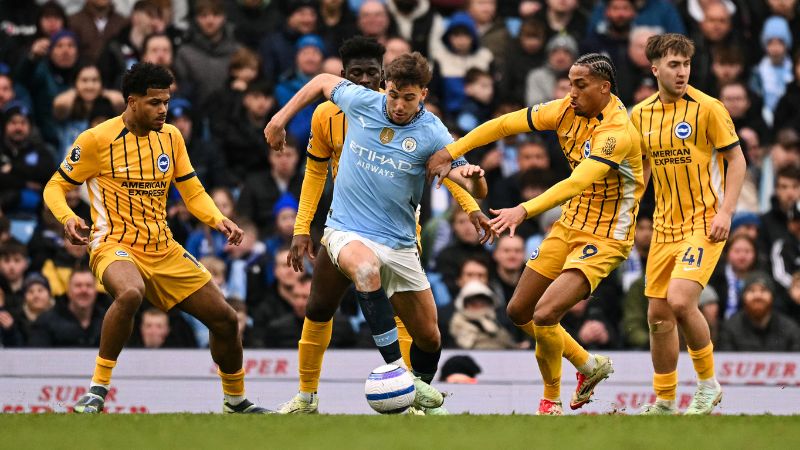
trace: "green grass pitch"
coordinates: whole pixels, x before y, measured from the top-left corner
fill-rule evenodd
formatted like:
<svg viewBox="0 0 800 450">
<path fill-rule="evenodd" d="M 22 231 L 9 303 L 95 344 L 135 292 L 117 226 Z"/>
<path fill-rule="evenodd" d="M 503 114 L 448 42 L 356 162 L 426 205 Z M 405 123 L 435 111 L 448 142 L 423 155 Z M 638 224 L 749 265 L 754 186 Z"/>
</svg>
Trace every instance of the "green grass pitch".
<svg viewBox="0 0 800 450">
<path fill-rule="evenodd" d="M 179 414 L 77 416 L 72 414 L 16 415 L 0 414 L 0 449 L 90 449 L 94 448 L 141 449 L 259 448 L 264 449 L 433 449 L 588 449 L 787 449 L 796 448 L 800 440 L 800 416 L 635 417 L 631 416 L 578 416 L 554 417 L 479 415 L 456 415 L 445 417 L 320 415 L 315 416 L 235 416 Z"/>
</svg>

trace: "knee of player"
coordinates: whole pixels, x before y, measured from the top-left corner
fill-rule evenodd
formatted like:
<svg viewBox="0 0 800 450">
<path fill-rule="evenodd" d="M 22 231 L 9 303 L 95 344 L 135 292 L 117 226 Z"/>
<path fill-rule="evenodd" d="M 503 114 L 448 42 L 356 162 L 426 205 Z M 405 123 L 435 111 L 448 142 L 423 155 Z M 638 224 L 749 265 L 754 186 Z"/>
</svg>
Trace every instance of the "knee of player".
<svg viewBox="0 0 800 450">
<path fill-rule="evenodd" d="M 231 306 L 226 305 L 222 312 L 209 327 L 210 331 L 218 335 L 225 335 L 236 334 L 238 331 L 238 319 L 235 311 Z"/>
<path fill-rule="evenodd" d="M 357 287 L 372 286 L 376 285 L 380 286 L 380 268 L 377 261 L 362 261 L 356 265 L 354 272 L 354 280 L 353 280 Z"/>
<path fill-rule="evenodd" d="M 114 301 L 124 306 L 133 308 L 134 309 L 138 309 L 145 296 L 145 289 L 143 285 L 133 285 L 131 286 L 127 286 L 119 292 Z"/>
<path fill-rule="evenodd" d="M 691 299 L 681 298 L 671 299 L 673 298 L 668 298 L 668 302 L 671 309 L 675 316 L 679 318 L 684 317 L 698 309 L 697 303 Z"/>
</svg>

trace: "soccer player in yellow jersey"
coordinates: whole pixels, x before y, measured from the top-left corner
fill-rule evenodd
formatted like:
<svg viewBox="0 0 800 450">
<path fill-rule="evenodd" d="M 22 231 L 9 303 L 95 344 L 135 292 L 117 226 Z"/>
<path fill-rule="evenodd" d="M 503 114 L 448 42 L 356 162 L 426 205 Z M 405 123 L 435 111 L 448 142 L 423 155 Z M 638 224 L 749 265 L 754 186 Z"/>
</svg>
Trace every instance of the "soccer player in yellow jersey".
<svg viewBox="0 0 800 450">
<path fill-rule="evenodd" d="M 128 104 L 122 114 L 80 134 L 73 148 L 45 187 L 44 200 L 56 218 L 64 225 L 65 237 L 75 244 L 86 244 L 89 248 L 91 269 L 114 299 L 103 321 L 99 352 L 89 392 L 73 406 L 76 413 L 102 413 L 112 373 L 124 344 L 131 334 L 135 314 L 144 298 L 165 312 L 175 306 L 196 317 L 210 329 L 210 352 L 221 377 L 224 397 L 223 411 L 227 413 L 268 413 L 245 398 L 241 342 L 239 338 L 236 314 L 213 283 L 209 272 L 173 238 L 167 224 L 166 202 L 170 184 L 174 181 L 190 212 L 204 223 L 225 234 L 230 244 L 239 245 L 242 239 L 242 230 L 218 210 L 196 176 L 180 133 L 174 126 L 164 125 L 173 77 L 164 67 L 146 63 L 135 64 L 124 76 L 121 88 Z M 91 232 L 83 220 L 70 209 L 65 198 L 66 193 L 84 183 L 88 186 L 93 224 Z"/>
<path fill-rule="evenodd" d="M 677 33 L 652 36 L 647 42 L 646 53 L 658 82 L 658 92 L 634 107 L 630 118 L 640 133 L 645 162 L 646 180 L 652 170 L 655 196 L 654 231 L 647 263 L 645 295 L 649 298 L 648 316 L 651 354 L 655 372 L 653 384 L 657 399 L 655 403 L 643 406 L 642 414 L 676 414 L 677 365 L 679 349 L 677 324 L 683 332 L 699 380 L 697 390 L 685 414 L 709 414 L 721 399 L 722 391 L 714 375 L 713 347 L 708 325 L 698 308 L 699 296 L 716 266 L 725 244 L 746 170 L 746 164 L 732 120 L 722 103 L 688 84 L 694 47 L 691 40 Z M 725 174 L 724 160 L 728 167 Z"/>
<path fill-rule="evenodd" d="M 515 207 L 491 212 L 497 215 L 491 222 L 498 233 L 509 229 L 512 235 L 519 224 L 558 205 L 562 205 L 562 215 L 542 244 L 531 256 L 506 311 L 512 321 L 536 339 L 536 357 L 546 386 L 537 414 L 561 416 L 560 387 L 562 355 L 578 368 L 578 385 L 570 406 L 575 409 L 588 402 L 595 386 L 613 372 L 610 359 L 599 355 L 589 355 L 559 324 L 560 319 L 576 303 L 586 298 L 607 275 L 626 259 L 631 249 L 636 215 L 643 190 L 643 169 L 638 136 L 627 115 L 625 107 L 614 93 L 616 89 L 615 70 L 609 58 L 599 54 L 588 54 L 579 57 L 569 71 L 570 93 L 566 97 L 513 112 L 483 124 L 433 157 L 428 166 L 432 177 L 447 174 L 446 163 L 470 150 L 509 135 L 540 130 L 556 130 L 563 151 L 572 169 L 572 174 L 539 196 Z"/>
<path fill-rule="evenodd" d="M 307 151 L 306 170 L 288 263 L 297 271 L 302 271 L 305 255 L 315 261 L 312 282 L 312 290 L 308 302 L 301 338 L 298 344 L 299 376 L 299 389 L 294 398 L 280 406 L 277 412 L 285 414 L 312 414 L 318 411 L 318 400 L 317 392 L 323 356 L 330 342 L 332 331 L 332 319 L 344 293 L 352 282 L 334 266 L 325 250 L 321 247 L 315 258 L 310 233 L 310 227 L 327 178 L 329 163 L 335 180 L 348 124 L 344 113 L 333 102 L 327 101 L 317 107 L 312 118 L 312 129 Z M 385 48 L 377 41 L 359 36 L 346 41 L 339 50 L 343 65 L 342 77 L 373 90 L 379 90 L 383 75 L 382 61 Z M 493 236 L 487 217 L 482 213 L 476 201 L 462 188 L 450 180 L 445 180 L 445 184 L 477 227 L 484 227 L 484 241 Z M 412 340 L 399 318 L 395 316 L 403 358 L 407 365 L 411 366 L 409 354 Z"/>
</svg>

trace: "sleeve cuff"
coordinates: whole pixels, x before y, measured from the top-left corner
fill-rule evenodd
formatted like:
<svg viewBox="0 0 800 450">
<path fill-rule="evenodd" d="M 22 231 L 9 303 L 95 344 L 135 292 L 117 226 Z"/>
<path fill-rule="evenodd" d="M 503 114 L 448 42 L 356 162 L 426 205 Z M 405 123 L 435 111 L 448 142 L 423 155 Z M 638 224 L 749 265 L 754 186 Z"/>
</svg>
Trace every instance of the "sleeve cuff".
<svg viewBox="0 0 800 450">
<path fill-rule="evenodd" d="M 723 147 L 716 149 L 719 152 L 724 152 L 733 148 L 740 145 L 740 141 L 738 140 L 736 140 L 736 141 Z"/>
</svg>

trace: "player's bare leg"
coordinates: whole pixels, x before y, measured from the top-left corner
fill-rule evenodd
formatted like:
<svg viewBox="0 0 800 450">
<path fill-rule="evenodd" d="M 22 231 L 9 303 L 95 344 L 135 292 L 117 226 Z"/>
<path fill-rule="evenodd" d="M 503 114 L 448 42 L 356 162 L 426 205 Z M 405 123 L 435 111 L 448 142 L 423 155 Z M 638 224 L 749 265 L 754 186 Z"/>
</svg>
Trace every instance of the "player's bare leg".
<svg viewBox="0 0 800 450">
<path fill-rule="evenodd" d="M 112 296 L 114 300 L 111 306 L 106 313 L 102 326 L 99 350 L 91 385 L 88 393 L 80 398 L 73 408 L 74 412 L 85 413 L 94 413 L 103 411 L 105 397 L 109 390 L 112 371 L 125 343 L 129 338 L 133 330 L 135 314 L 139 308 L 144 297 L 145 288 L 143 279 L 135 264 L 129 261 L 115 261 L 110 264 L 103 273 L 103 285 Z"/>
<path fill-rule="evenodd" d="M 430 414 L 438 415 L 447 413 L 441 406 L 444 400 L 442 394 L 430 385 L 438 368 L 438 364 L 441 354 L 441 336 L 438 326 L 436 305 L 430 288 L 422 291 L 395 292 L 390 300 L 397 314 L 405 325 L 413 341 L 410 352 L 410 357 L 415 377 L 415 385 L 417 392 L 415 403 L 416 408 Z"/>
<path fill-rule="evenodd" d="M 564 351 L 563 356 L 578 370 L 576 374 L 578 384 L 572 398 L 570 405 L 572 409 L 578 409 L 590 400 L 595 386 L 613 372 L 612 364 L 609 358 L 599 355 L 593 355 L 586 351 L 563 327 L 559 326 L 564 339 Z M 507 313 L 514 324 L 535 339 L 533 316 L 536 305 L 548 287 L 552 284 L 553 280 L 542 275 L 526 266 L 509 303 L 507 307 Z"/>
<path fill-rule="evenodd" d="M 321 247 L 317 253 L 312 280 L 311 292 L 306 309 L 306 314 L 298 347 L 299 386 L 297 395 L 279 407 L 278 412 L 282 414 L 312 414 L 318 411 L 318 398 L 317 393 L 324 354 L 330 343 L 332 332 L 332 319 L 341 302 L 341 298 L 352 282 L 335 267 L 325 249 Z"/>
<path fill-rule="evenodd" d="M 677 322 L 675 315 L 667 300 L 663 298 L 649 298 L 648 321 L 650 333 L 650 345 L 651 357 L 654 369 L 653 384 L 656 395 L 656 402 L 652 404 L 646 404 L 642 406 L 641 414 L 648 415 L 672 415 L 677 414 L 676 400 L 677 376 L 677 367 L 679 348 L 679 340 Z"/>
<path fill-rule="evenodd" d="M 225 399 L 223 409 L 227 413 L 266 413 L 270 411 L 255 405 L 245 398 L 242 342 L 238 336 L 238 328 L 236 314 L 232 307 L 226 303 L 220 289 L 210 280 L 206 284 L 176 306 L 195 317 L 208 327 L 210 338 L 209 345 L 213 361 L 218 365 L 218 373 L 222 380 L 223 391 Z"/>
<path fill-rule="evenodd" d="M 559 328 L 559 322 L 566 312 L 590 293 L 590 286 L 586 276 L 580 271 L 573 269 L 568 269 L 561 273 L 545 291 L 535 307 L 533 318 L 536 340 L 536 356 L 545 386 L 543 396 L 537 414 L 550 415 L 561 415 L 560 389 L 561 371 L 561 359 L 565 347 L 563 334 Z"/>
<path fill-rule="evenodd" d="M 667 300 L 685 337 L 690 355 L 698 378 L 698 385 L 693 399 L 685 414 L 710 414 L 713 409 L 721 400 L 722 390 L 715 377 L 714 370 L 713 347 L 710 337 L 710 330 L 707 322 L 698 307 L 699 298 L 703 288 L 697 281 L 678 279 L 671 279 L 668 290 Z"/>
</svg>

